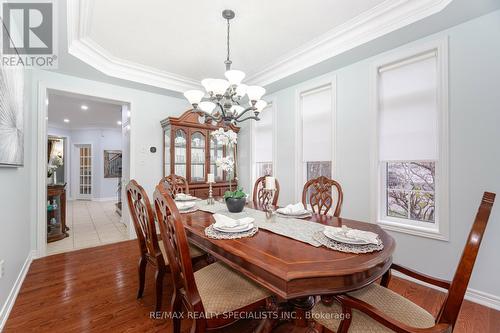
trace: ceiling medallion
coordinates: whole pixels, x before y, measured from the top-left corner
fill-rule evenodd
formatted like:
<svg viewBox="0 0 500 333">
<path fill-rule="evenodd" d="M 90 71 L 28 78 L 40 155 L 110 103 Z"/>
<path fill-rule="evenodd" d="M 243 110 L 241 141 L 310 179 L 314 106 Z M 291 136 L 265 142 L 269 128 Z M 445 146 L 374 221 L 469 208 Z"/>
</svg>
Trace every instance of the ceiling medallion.
<svg viewBox="0 0 500 333">
<path fill-rule="evenodd" d="M 234 124 L 252 119 L 258 121 L 260 112 L 267 106 L 267 102 L 261 99 L 265 92 L 265 88 L 258 86 L 248 86 L 242 83 L 246 75 L 243 71 L 231 69 L 230 50 L 230 20 L 235 17 L 234 11 L 227 9 L 222 12 L 223 17 L 227 22 L 227 56 L 224 62 L 226 66 L 225 79 L 205 78 L 201 82 L 206 92 L 199 90 L 190 90 L 183 93 L 193 107 L 193 111 L 205 117 L 205 121 L 220 122 L 227 124 Z M 253 115 L 243 116 L 251 111 Z"/>
</svg>

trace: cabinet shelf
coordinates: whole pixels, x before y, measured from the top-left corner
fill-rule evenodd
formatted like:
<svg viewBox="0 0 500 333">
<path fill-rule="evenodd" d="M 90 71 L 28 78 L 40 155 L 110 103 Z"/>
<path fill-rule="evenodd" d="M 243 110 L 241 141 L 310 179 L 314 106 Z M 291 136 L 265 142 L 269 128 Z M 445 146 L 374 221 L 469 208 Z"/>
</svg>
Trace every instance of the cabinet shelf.
<svg viewBox="0 0 500 333">
<path fill-rule="evenodd" d="M 217 187 L 216 185 L 214 189 L 214 195 L 219 196 L 228 188 L 227 181 L 216 166 L 215 160 L 228 155 L 235 156 L 236 150 L 229 152 L 224 146 L 219 144 L 213 140 L 211 133 L 217 130 L 221 127 L 227 129 L 231 128 L 235 133 L 239 132 L 239 128 L 233 125 L 227 126 L 223 124 L 199 123 L 198 114 L 187 111 L 179 117 L 170 117 L 161 121 L 163 134 L 163 174 L 165 176 L 175 173 L 180 176 L 185 177 L 190 185 L 190 190 L 191 194 L 201 198 L 208 197 L 207 171 L 215 174 Z M 232 182 L 236 187 L 236 181 Z"/>
</svg>

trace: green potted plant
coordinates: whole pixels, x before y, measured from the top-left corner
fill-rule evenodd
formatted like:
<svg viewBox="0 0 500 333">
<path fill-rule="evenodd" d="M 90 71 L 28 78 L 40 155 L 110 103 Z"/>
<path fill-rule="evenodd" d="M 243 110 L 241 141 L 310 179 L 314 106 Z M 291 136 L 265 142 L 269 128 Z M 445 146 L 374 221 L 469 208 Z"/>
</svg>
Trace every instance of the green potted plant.
<svg viewBox="0 0 500 333">
<path fill-rule="evenodd" d="M 224 195 L 225 202 L 229 212 L 237 213 L 242 212 L 244 208 L 246 203 L 246 193 L 244 193 L 242 187 L 238 188 L 234 191 L 226 191 Z"/>
</svg>

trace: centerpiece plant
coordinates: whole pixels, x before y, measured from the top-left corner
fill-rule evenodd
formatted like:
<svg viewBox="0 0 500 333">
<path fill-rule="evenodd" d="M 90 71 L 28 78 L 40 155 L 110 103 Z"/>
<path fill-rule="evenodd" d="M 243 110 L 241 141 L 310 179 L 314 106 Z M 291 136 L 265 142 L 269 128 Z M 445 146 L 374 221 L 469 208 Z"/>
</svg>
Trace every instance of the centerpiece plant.
<svg viewBox="0 0 500 333">
<path fill-rule="evenodd" d="M 241 187 L 237 187 L 233 192 L 232 185 L 232 179 L 234 174 L 235 162 L 232 156 L 225 156 L 227 157 L 222 157 L 216 160 L 216 165 L 227 173 L 229 182 L 229 191 L 225 191 L 224 197 L 227 207 L 230 212 L 241 212 L 245 206 L 246 200 L 246 195 Z M 232 151 L 237 141 L 237 134 L 231 130 L 224 131 L 223 127 L 212 133 L 212 135 L 216 141 L 226 147 L 226 151 Z"/>
</svg>

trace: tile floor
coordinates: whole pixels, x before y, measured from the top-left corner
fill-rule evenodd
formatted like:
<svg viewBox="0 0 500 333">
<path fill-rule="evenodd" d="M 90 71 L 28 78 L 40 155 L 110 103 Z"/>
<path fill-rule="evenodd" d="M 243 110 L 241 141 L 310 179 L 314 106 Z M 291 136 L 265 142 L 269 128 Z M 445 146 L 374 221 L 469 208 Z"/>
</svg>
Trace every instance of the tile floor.
<svg viewBox="0 0 500 333">
<path fill-rule="evenodd" d="M 108 201 L 104 202 L 75 200 L 67 202 L 67 225 L 70 229 L 68 232 L 70 236 L 64 239 L 47 244 L 47 255 L 58 253 L 66 252 L 78 249 L 92 247 L 121 241 L 129 239 L 127 227 L 120 221 L 120 217 L 115 211 L 115 201 Z"/>
</svg>

